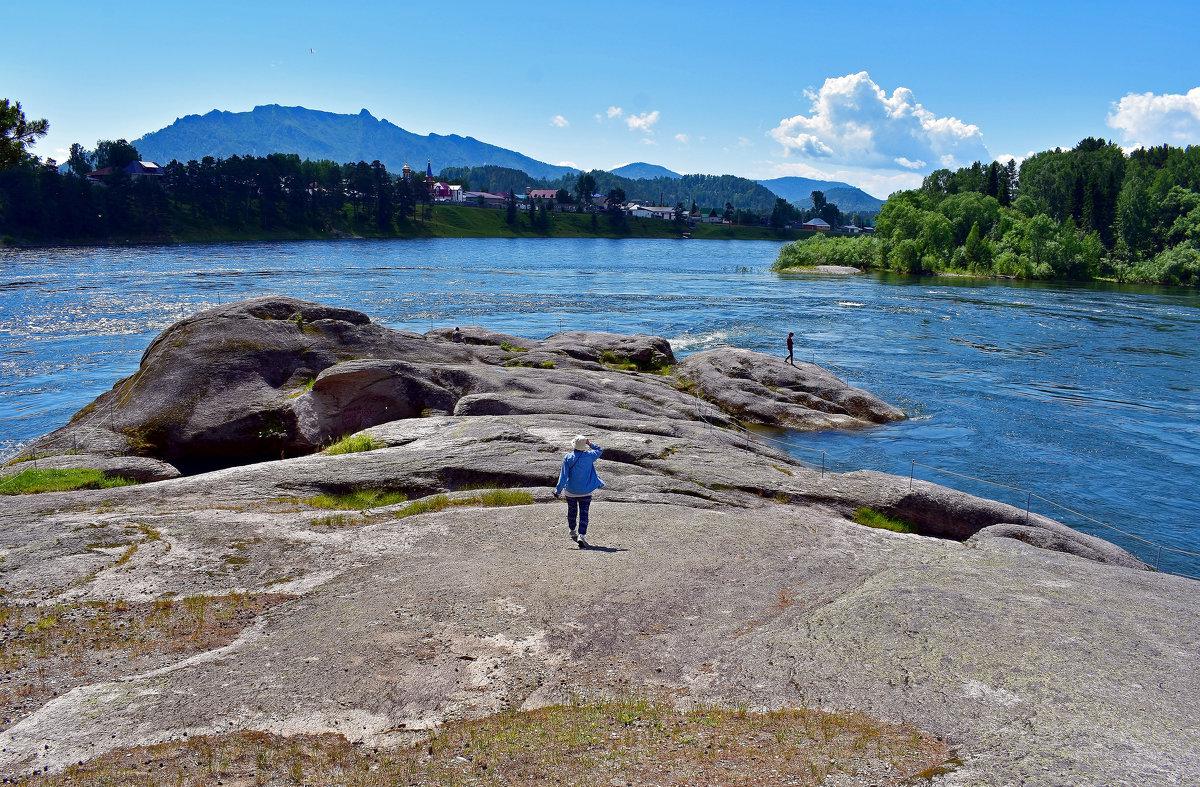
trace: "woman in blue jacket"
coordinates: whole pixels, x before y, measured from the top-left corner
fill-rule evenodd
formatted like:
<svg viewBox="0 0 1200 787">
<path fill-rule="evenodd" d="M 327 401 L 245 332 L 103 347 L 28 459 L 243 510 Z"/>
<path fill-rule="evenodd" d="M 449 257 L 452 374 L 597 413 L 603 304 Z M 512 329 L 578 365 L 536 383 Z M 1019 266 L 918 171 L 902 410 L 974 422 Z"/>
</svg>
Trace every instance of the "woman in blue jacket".
<svg viewBox="0 0 1200 787">
<path fill-rule="evenodd" d="M 604 483 L 597 474 L 594 465 L 603 453 L 603 449 L 581 435 L 574 438 L 573 451 L 565 456 L 562 463 L 559 479 L 554 492 L 555 498 L 560 497 L 565 492 L 568 506 L 567 517 L 570 537 L 577 542 L 581 549 L 585 549 L 589 546 L 586 536 L 589 520 L 589 511 L 593 492 L 604 487 Z"/>
</svg>

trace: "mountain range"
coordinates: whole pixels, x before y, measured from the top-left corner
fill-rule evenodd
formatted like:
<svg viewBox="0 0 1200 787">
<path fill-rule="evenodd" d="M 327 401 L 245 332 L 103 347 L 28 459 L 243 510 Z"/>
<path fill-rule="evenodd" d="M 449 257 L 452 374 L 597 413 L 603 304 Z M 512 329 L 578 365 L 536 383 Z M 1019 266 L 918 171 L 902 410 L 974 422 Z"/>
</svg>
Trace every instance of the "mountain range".
<svg viewBox="0 0 1200 787">
<path fill-rule="evenodd" d="M 618 176 L 635 180 L 652 179 L 664 177 L 669 178 L 680 178 L 681 174 L 659 165 L 642 162 L 634 162 L 609 170 L 610 173 Z"/>
<path fill-rule="evenodd" d="M 570 167 L 553 165 L 467 136 L 430 134 L 419 135 L 377 118 L 364 108 L 357 115 L 332 113 L 304 108 L 264 105 L 247 112 L 212 111 L 202 115 L 189 115 L 133 141 L 143 158 L 157 162 L 199 160 L 205 156 L 262 155 L 273 153 L 295 153 L 307 159 L 341 162 L 380 160 L 388 169 L 398 172 L 405 163 L 421 171 L 429 161 L 437 168 L 489 164 L 520 169 L 537 178 L 555 178 L 577 171 Z"/>
<path fill-rule="evenodd" d="M 205 156 L 260 155 L 291 152 L 307 159 L 344 162 L 380 160 L 392 171 L 399 171 L 404 163 L 420 171 L 431 161 L 436 172 L 446 168 L 496 166 L 524 172 L 535 179 L 554 180 L 579 172 L 575 168 L 551 164 L 468 136 L 432 134 L 420 135 L 406 130 L 363 109 L 357 114 L 340 114 L 299 107 L 264 105 L 247 112 L 214 111 L 180 118 L 164 128 L 133 140 L 144 159 L 160 162 L 198 160 Z M 811 207 L 811 191 L 820 190 L 845 212 L 876 213 L 884 202 L 847 183 L 798 177 L 785 177 L 756 181 L 771 192 L 803 208 Z M 634 181 L 677 180 L 685 176 L 660 165 L 636 161 L 610 170 L 611 174 Z M 749 193 L 740 183 L 746 179 L 723 176 L 738 193 Z"/>
<path fill-rule="evenodd" d="M 811 192 L 822 191 L 828 202 L 835 204 L 844 212 L 877 213 L 885 201 L 871 195 L 859 188 L 843 182 L 821 180 L 795 176 L 777 178 L 757 181 L 779 196 L 802 208 L 812 207 Z"/>
</svg>

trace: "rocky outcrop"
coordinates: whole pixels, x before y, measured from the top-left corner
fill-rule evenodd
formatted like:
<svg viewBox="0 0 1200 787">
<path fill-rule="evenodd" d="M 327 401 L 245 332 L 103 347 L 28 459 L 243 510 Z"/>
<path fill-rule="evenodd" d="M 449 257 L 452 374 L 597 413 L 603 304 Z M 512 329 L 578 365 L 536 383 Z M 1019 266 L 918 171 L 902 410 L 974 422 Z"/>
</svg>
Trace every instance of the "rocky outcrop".
<svg viewBox="0 0 1200 787">
<path fill-rule="evenodd" d="M 1115 546 L 1039 515 L 926 482 L 871 472 L 829 473 L 807 466 L 739 428 L 734 421 L 862 427 L 899 416 L 897 411 L 813 366 L 795 367 L 738 349 L 703 353 L 678 361 L 657 338 L 565 333 L 539 342 L 468 327 L 418 336 L 376 327 L 359 314 L 281 299 L 264 299 L 208 312 L 167 330 L 148 350 L 140 370 L 40 447 L 86 442 L 114 462 L 133 447 L 174 456 L 204 450 L 233 466 L 137 486 L 7 498 L 0 512 L 0 577 L 11 601 L 85 608 L 92 599 L 136 603 L 198 595 L 292 593 L 226 646 L 148 672 L 73 688 L 0 729 L 0 772 L 11 777 L 67 765 L 116 748 L 229 730 L 335 733 L 374 747 L 420 741 L 443 722 L 594 696 L 661 695 L 685 703 L 853 709 L 944 736 L 962 763 L 934 784 L 1187 784 L 1200 770 L 1200 622 L 1193 581 L 1154 572 Z M 549 494 L 564 451 L 581 431 L 606 448 L 599 469 L 608 485 L 592 507 L 592 550 L 578 550 L 565 534 L 562 503 Z M 883 532 L 850 521 L 861 506 L 907 520 L 918 534 Z M 337 455 L 310 452 L 332 439 L 363 428 L 375 450 Z M 492 489 L 527 493 L 511 508 L 487 508 Z M 246 464 L 271 448 L 307 455 Z M 279 431 L 263 436 L 251 413 L 270 414 Z M 157 422 L 162 442 L 134 440 Z M 188 404 L 173 412 L 159 384 Z"/>
<path fill-rule="evenodd" d="M 273 296 L 220 306 L 174 324 L 147 348 L 137 372 L 78 413 L 69 425 L 28 446 L 27 455 L 80 451 L 107 456 L 136 455 L 156 458 L 190 472 L 310 453 L 343 435 L 385 422 L 431 414 L 557 414 L 621 416 L 623 412 L 667 418 L 701 418 L 727 423 L 728 415 L 686 393 L 694 387 L 737 418 L 807 428 L 854 426 L 902 417 L 901 413 L 816 367 L 784 368 L 764 356 L 733 349 L 710 351 L 680 364 L 681 385 L 666 377 L 676 360 L 667 341 L 662 337 L 571 331 L 537 341 L 472 327 L 434 330 L 423 336 L 377 326 L 363 313 Z M 752 406 L 755 392 L 742 377 L 750 374 L 781 383 L 760 408 Z"/>
<path fill-rule="evenodd" d="M 803 362 L 792 365 L 779 358 L 741 349 L 721 348 L 692 354 L 676 367 L 676 373 L 691 384 L 700 395 L 743 420 L 757 423 L 809 430 L 860 427 L 904 419 L 904 412 L 883 402 L 865 391 L 852 387 L 821 367 Z"/>
<path fill-rule="evenodd" d="M 45 456 L 13 463 L 0 469 L 0 477 L 17 474 L 28 469 L 95 469 L 112 478 L 122 478 L 140 483 L 159 481 L 177 477 L 181 474 L 175 467 L 165 462 L 146 457 L 130 456 L 112 456 L 74 453 L 70 454 Z"/>
</svg>

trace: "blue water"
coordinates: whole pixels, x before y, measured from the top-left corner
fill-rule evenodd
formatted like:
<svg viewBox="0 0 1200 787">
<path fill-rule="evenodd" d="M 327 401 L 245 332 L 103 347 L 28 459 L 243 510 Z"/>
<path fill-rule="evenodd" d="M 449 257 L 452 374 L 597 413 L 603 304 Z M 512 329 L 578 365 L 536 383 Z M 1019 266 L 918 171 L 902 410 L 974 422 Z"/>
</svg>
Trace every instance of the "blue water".
<svg viewBox="0 0 1200 787">
<path fill-rule="evenodd" d="M 870 468 L 908 475 L 917 462 L 1025 489 L 1165 547 L 1200 550 L 1200 296 L 1193 292 L 1146 288 L 1028 284 L 929 278 L 779 276 L 769 271 L 778 243 L 721 241 L 440 239 L 415 241 L 354 241 L 0 252 L 0 454 L 10 454 L 26 441 L 65 422 L 73 412 L 136 368 L 145 345 L 172 321 L 215 303 L 275 292 L 358 308 L 390 326 L 421 331 L 437 326 L 477 323 L 533 338 L 572 328 L 649 332 L 669 337 L 680 354 L 725 343 L 779 353 L 787 330 L 796 331 L 798 357 L 832 366 L 846 378 L 907 409 L 912 420 L 863 432 L 781 436 L 799 458 L 839 469 Z M 1167 569 L 1200 575 L 1200 558 L 1160 550 L 1033 498 L 1033 509 L 1109 538 Z M 1024 506 L 1028 495 L 917 466 L 916 476 Z"/>
</svg>

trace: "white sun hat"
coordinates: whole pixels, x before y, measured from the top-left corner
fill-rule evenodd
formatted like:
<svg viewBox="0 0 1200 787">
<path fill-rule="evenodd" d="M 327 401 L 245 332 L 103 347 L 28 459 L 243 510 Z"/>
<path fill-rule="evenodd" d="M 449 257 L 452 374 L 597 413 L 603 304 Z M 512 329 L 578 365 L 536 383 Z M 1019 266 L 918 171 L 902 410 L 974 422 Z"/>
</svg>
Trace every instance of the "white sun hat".
<svg viewBox="0 0 1200 787">
<path fill-rule="evenodd" d="M 588 446 L 588 441 L 586 437 L 582 435 L 575 436 L 573 441 L 575 450 L 587 450 Z"/>
</svg>

